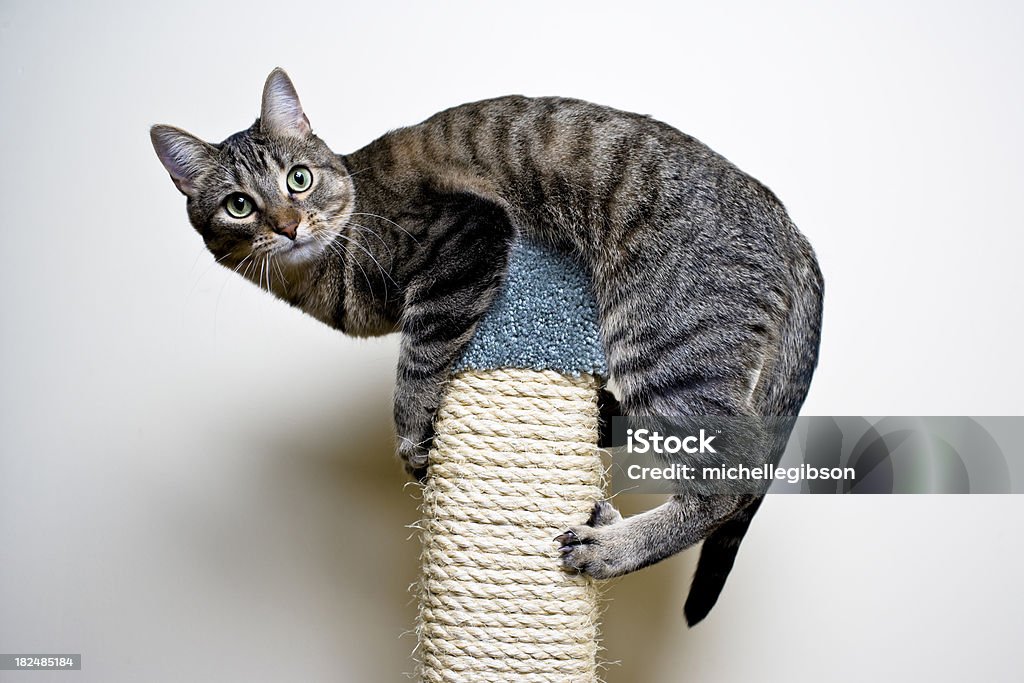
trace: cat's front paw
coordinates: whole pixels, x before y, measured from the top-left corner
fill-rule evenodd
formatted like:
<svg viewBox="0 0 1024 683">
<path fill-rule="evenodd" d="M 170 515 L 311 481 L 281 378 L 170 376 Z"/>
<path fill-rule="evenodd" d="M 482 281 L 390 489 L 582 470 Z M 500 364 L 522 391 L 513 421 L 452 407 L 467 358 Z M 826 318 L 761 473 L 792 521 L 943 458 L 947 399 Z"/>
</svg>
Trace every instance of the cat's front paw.
<svg viewBox="0 0 1024 683">
<path fill-rule="evenodd" d="M 562 564 L 565 569 L 600 579 L 611 578 L 632 571 L 633 557 L 628 540 L 628 531 L 620 513 L 608 501 L 599 501 L 595 505 L 587 522 L 583 525 L 572 527 L 554 539 L 559 545 Z"/>
<path fill-rule="evenodd" d="M 408 475 L 415 480 L 422 482 L 426 477 L 429 458 L 429 442 L 426 444 L 420 444 L 408 440 L 404 440 L 399 443 L 398 450 L 398 454 Z"/>
</svg>

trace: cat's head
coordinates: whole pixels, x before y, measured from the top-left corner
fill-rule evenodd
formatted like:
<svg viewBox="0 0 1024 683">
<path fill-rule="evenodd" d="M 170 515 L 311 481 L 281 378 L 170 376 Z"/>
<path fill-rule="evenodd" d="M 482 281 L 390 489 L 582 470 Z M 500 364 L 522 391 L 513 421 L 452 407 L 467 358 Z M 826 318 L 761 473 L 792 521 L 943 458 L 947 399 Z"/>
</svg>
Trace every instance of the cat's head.
<svg viewBox="0 0 1024 683">
<path fill-rule="evenodd" d="M 256 281 L 265 269 L 300 270 L 319 259 L 333 238 L 343 229 L 354 207 L 354 187 L 344 164 L 311 130 L 292 83 L 284 71 L 276 68 L 265 81 L 260 118 L 249 128 L 217 144 L 209 144 L 180 129 L 160 124 L 151 128 L 152 144 L 176 187 L 187 197 L 187 210 L 191 222 L 219 262 Z"/>
</svg>

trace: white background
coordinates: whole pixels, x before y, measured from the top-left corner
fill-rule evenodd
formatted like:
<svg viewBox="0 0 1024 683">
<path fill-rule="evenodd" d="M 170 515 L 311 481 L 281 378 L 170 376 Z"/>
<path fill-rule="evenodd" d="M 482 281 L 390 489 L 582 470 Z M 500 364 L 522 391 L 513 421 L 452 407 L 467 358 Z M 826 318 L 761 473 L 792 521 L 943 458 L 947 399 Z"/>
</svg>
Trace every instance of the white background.
<svg viewBox="0 0 1024 683">
<path fill-rule="evenodd" d="M 1018 3 L 711 3 L 692 4 L 304 2 L 286 3 L 37 3 L 5 1 L 0 8 L 0 295 L 3 300 L 0 411 L 0 652 L 81 652 L 85 668 L 78 674 L 0 674 L 10 681 L 396 681 L 411 668 L 413 603 L 405 588 L 416 579 L 415 500 L 391 454 L 390 397 L 397 339 L 348 340 L 212 264 L 148 141 L 148 125 L 171 122 L 215 142 L 253 122 L 265 74 L 279 64 L 291 73 L 316 131 L 338 152 L 349 152 L 386 131 L 461 102 L 508 93 L 570 95 L 656 116 L 703 140 L 775 190 L 817 250 L 827 282 L 825 331 L 819 368 L 805 414 L 1016 414 L 1021 412 L 1021 189 L 1024 182 L 1022 51 L 1024 12 Z M 722 600 L 706 622 L 688 632 L 680 612 L 695 557 L 693 552 L 613 583 L 604 624 L 608 681 L 1020 680 L 1024 626 L 1024 498 L 922 497 L 770 498 L 752 527 Z M 626 501 L 634 511 L 655 501 Z"/>
</svg>

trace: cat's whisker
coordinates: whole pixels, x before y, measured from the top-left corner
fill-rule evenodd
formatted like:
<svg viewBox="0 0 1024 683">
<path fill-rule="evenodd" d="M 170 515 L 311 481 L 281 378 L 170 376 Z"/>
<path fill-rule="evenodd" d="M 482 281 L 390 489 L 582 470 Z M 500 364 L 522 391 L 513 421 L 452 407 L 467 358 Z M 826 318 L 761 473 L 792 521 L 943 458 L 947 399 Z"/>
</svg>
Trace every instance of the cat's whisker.
<svg viewBox="0 0 1024 683">
<path fill-rule="evenodd" d="M 336 249 L 341 249 L 343 258 L 355 264 L 362 274 L 367 285 L 368 290 L 372 291 L 373 287 L 368 274 L 358 261 L 354 257 L 350 251 L 342 245 L 332 245 L 331 246 Z M 335 253 L 339 253 L 336 250 Z"/>
<path fill-rule="evenodd" d="M 355 212 L 350 215 L 354 216 L 361 215 L 373 217 L 384 221 L 396 227 L 412 239 L 415 244 L 419 245 L 419 243 L 415 236 L 405 228 L 396 222 L 384 216 L 378 214 L 367 212 Z"/>
<path fill-rule="evenodd" d="M 389 292 L 386 279 L 390 279 L 393 284 L 397 287 L 397 283 L 383 267 L 373 254 L 368 249 L 353 238 L 339 233 L 337 237 L 349 242 L 367 254 L 377 267 L 381 275 L 382 284 L 384 291 L 384 305 L 387 306 Z"/>
<path fill-rule="evenodd" d="M 289 283 L 277 260 L 273 261 L 275 269 L 276 269 L 285 287 L 287 287 Z"/>
<path fill-rule="evenodd" d="M 352 244 L 363 251 L 373 261 L 380 271 L 382 275 L 382 281 L 385 277 L 397 286 L 397 282 L 392 278 L 389 272 L 384 269 L 382 265 L 371 252 L 363 245 L 353 238 L 346 235 L 339 231 L 328 230 L 328 232 Z M 386 289 L 386 281 L 385 286 Z"/>
<path fill-rule="evenodd" d="M 251 260 L 242 272 L 243 278 L 251 280 L 249 273 L 252 268 L 256 262 L 255 260 Z M 250 252 L 250 253 L 245 260 L 249 260 L 255 255 L 254 252 Z"/>
<path fill-rule="evenodd" d="M 225 278 L 219 291 L 215 303 L 215 307 L 213 319 L 213 327 L 214 337 L 217 333 L 219 316 L 219 308 L 223 295 L 233 278 L 229 276 Z M 251 251 L 232 269 L 232 272 L 239 273 L 239 269 L 253 256 Z M 218 259 L 217 262 L 221 261 L 229 255 L 225 255 L 222 259 Z M 243 279 L 245 276 L 245 272 L 241 273 Z"/>
<path fill-rule="evenodd" d="M 194 280 L 185 298 L 186 303 L 189 301 L 199 284 L 206 276 L 216 264 L 220 263 L 232 254 L 228 253 L 221 257 L 217 258 L 210 262 L 199 276 L 199 277 Z M 190 273 L 196 267 L 194 263 Z"/>
<path fill-rule="evenodd" d="M 373 289 L 367 274 L 358 261 L 353 256 L 349 250 L 343 245 L 337 244 L 332 240 L 328 240 L 317 235 L 318 241 L 326 248 L 336 255 L 355 264 L 362 274 L 369 290 Z M 325 231 L 334 234 L 338 234 L 331 231 Z"/>
<path fill-rule="evenodd" d="M 356 171 L 349 171 L 349 178 L 354 177 L 359 174 L 371 170 L 372 167 L 365 167 L 367 168 L 360 169 Z"/>
<path fill-rule="evenodd" d="M 397 284 L 387 271 L 383 267 L 371 251 L 354 239 L 343 234 L 339 234 L 338 237 L 350 242 L 369 256 L 381 272 L 383 278 L 385 277 L 397 286 Z"/>
<path fill-rule="evenodd" d="M 393 252 L 390 245 L 376 232 L 366 226 L 350 221 L 348 227 L 371 234 L 374 237 L 381 243 L 388 252 L 389 258 L 393 260 Z"/>
<path fill-rule="evenodd" d="M 336 238 L 340 238 L 359 248 L 371 258 L 377 266 L 382 275 L 382 283 L 384 290 L 385 302 L 387 301 L 388 291 L 386 278 L 389 279 L 397 286 L 397 284 L 383 268 L 374 256 L 362 245 L 338 231 L 332 230 L 321 231 L 332 235 Z M 369 281 L 368 275 L 359 262 L 354 256 L 350 250 L 333 240 L 327 243 L 344 249 L 347 258 L 355 264 L 363 274 L 367 282 L 368 288 L 372 291 L 373 288 Z"/>
<path fill-rule="evenodd" d="M 240 267 L 252 258 L 253 254 L 251 251 L 250 253 L 237 264 L 233 270 L 233 272 L 238 273 Z M 245 273 L 242 273 L 242 276 L 245 277 Z"/>
<path fill-rule="evenodd" d="M 258 258 L 254 258 L 245 269 L 245 273 L 246 279 L 255 284 L 254 279 L 256 278 L 258 266 Z"/>
<path fill-rule="evenodd" d="M 201 246 L 198 251 L 194 260 L 189 270 L 190 276 L 195 269 L 199 262 L 199 260 L 203 253 L 208 251 L 205 246 Z"/>
<path fill-rule="evenodd" d="M 215 301 L 215 307 L 213 319 L 213 327 L 214 337 L 216 337 L 217 329 L 217 324 L 220 304 L 223 294 L 226 289 L 231 278 L 227 276 L 222 283 L 221 288 L 219 289 L 217 297 Z"/>
</svg>

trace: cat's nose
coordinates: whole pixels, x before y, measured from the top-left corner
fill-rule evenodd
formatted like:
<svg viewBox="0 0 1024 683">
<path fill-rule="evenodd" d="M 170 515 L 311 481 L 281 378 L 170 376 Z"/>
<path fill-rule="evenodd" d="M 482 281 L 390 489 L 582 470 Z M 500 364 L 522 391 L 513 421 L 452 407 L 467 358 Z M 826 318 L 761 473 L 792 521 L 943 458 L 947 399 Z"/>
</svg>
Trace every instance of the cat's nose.
<svg viewBox="0 0 1024 683">
<path fill-rule="evenodd" d="M 278 223 L 274 229 L 274 232 L 285 236 L 292 240 L 295 240 L 297 235 L 297 229 L 299 225 L 299 221 L 295 220 L 288 220 L 282 223 Z"/>
</svg>

